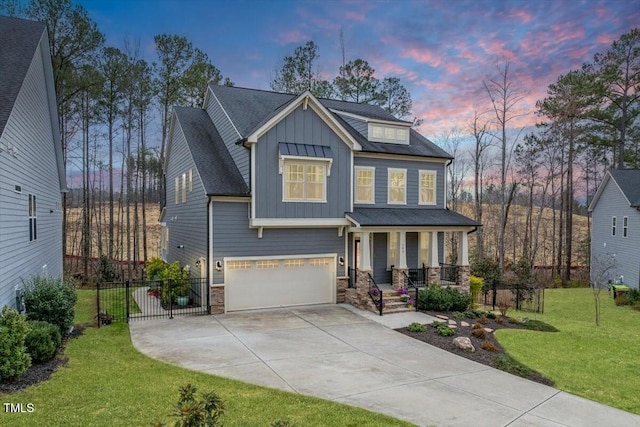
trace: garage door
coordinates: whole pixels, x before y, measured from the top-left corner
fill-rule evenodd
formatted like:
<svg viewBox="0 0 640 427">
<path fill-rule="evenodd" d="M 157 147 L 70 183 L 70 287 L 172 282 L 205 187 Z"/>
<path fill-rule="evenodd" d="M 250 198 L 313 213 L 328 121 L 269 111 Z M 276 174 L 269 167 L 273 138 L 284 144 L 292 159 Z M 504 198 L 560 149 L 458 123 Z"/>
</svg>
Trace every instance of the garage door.
<svg viewBox="0 0 640 427">
<path fill-rule="evenodd" d="M 227 311 L 266 308 L 335 302 L 335 284 L 336 280 L 335 265 L 335 256 L 320 255 L 315 257 L 277 258 L 236 259 L 232 258 L 225 259 L 225 294 Z"/>
</svg>

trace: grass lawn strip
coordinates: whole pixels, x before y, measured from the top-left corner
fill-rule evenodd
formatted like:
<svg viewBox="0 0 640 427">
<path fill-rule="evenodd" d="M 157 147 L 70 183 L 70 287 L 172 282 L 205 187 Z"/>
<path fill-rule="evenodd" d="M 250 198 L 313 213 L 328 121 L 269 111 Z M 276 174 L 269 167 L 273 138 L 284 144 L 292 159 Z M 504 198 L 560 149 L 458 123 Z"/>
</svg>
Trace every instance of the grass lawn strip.
<svg viewBox="0 0 640 427">
<path fill-rule="evenodd" d="M 640 415 L 640 382 L 638 378 L 638 367 L 640 351 L 640 313 L 625 306 L 616 307 L 611 296 L 601 293 L 601 311 L 600 326 L 595 325 L 593 294 L 590 289 L 550 289 L 545 291 L 545 314 L 519 313 L 515 317 L 524 316 L 549 323 L 559 329 L 559 333 L 549 333 L 510 329 L 496 331 L 497 340 L 515 360 L 553 380 L 557 388 L 593 400 Z"/>
<path fill-rule="evenodd" d="M 158 421 L 172 426 L 176 420 L 168 415 L 177 401 L 179 386 L 190 382 L 198 388 L 198 392 L 213 391 L 221 397 L 227 409 L 222 421 L 225 426 L 269 426 L 273 421 L 287 419 L 299 426 L 407 426 L 412 425 L 381 414 L 324 400 L 248 384 L 233 380 L 188 370 L 154 360 L 136 351 L 131 344 L 128 326 L 120 322 L 101 328 L 88 327 L 82 336 L 69 342 L 64 353 L 69 359 L 67 366 L 59 368 L 49 380 L 20 392 L 2 395 L 3 402 L 34 404 L 34 413 L 4 413 L 0 418 L 0 425 L 23 426 L 45 425 L 52 426 L 145 426 Z M 89 305 L 95 303 L 95 291 L 80 290 L 75 323 L 93 322 L 95 316 Z"/>
</svg>

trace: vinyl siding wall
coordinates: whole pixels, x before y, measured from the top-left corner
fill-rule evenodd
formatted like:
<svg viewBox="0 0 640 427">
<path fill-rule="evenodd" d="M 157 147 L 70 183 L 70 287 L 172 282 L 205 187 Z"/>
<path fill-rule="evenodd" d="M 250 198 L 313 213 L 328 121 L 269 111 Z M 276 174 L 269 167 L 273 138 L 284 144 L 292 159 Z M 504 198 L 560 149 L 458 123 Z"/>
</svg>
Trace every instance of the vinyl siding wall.
<svg viewBox="0 0 640 427">
<path fill-rule="evenodd" d="M 592 256 L 607 257 L 615 255 L 616 268 L 612 273 L 610 278 L 613 282 L 623 274 L 625 284 L 636 288 L 640 288 L 640 211 L 630 207 L 628 203 L 614 181 L 610 177 L 592 213 L 593 222 L 592 229 Z M 626 215 L 628 219 L 628 237 L 623 237 L 623 219 Z M 612 237 L 612 219 L 615 215 L 617 219 L 616 235 Z M 592 257 L 592 266 L 596 265 Z"/>
<path fill-rule="evenodd" d="M 309 254 L 335 254 L 339 257 L 344 256 L 345 236 L 340 237 L 336 228 L 298 229 L 282 229 L 264 228 L 262 239 L 258 238 L 258 230 L 249 228 L 249 204 L 238 202 L 224 202 L 214 201 L 213 206 L 213 262 L 222 261 L 226 257 L 283 256 L 291 256 Z M 224 283 L 224 271 L 215 271 L 213 284 L 219 284 Z M 339 276 L 345 275 L 344 267 L 337 266 L 337 272 Z"/>
<path fill-rule="evenodd" d="M 13 109 L 0 140 L 0 146 L 5 149 L 0 155 L 0 308 L 7 304 L 15 306 L 15 286 L 21 287 L 22 280 L 35 275 L 63 276 L 61 189 L 55 153 L 54 136 L 50 114 L 48 94 L 45 82 L 44 59 L 48 60 L 48 46 L 41 44 L 35 54 Z M 29 241 L 29 194 L 36 195 L 37 221 L 37 240 Z M 17 158 L 6 151 L 7 145 L 15 146 L 18 154 Z M 22 186 L 21 194 L 14 191 L 16 185 Z"/>
<path fill-rule="evenodd" d="M 256 175 L 255 183 L 256 211 L 256 218 L 344 218 L 344 213 L 350 210 L 350 149 L 312 109 L 299 107 L 282 120 L 259 139 L 255 147 Z M 279 142 L 284 142 L 327 146 L 331 147 L 333 158 L 330 174 L 326 179 L 326 194 L 327 202 L 283 202 L 283 175 L 279 173 Z"/>
<path fill-rule="evenodd" d="M 213 94 L 212 94 L 209 88 L 210 93 L 205 108 L 213 123 L 217 129 L 246 184 L 250 187 L 250 154 L 249 150 L 241 145 L 235 143 L 241 138 L 236 130 Z"/>
<path fill-rule="evenodd" d="M 176 119 L 168 160 L 166 174 L 166 209 L 164 221 L 169 229 L 169 236 L 167 261 L 172 262 L 178 260 L 182 266 L 190 265 L 191 277 L 200 277 L 200 268 L 195 267 L 196 261 L 201 257 L 207 258 L 207 208 L 208 200 L 203 185 L 188 147 L 180 123 Z M 186 186 L 187 194 L 186 203 L 182 203 L 182 174 L 186 174 Z M 175 203 L 175 177 L 179 177 L 179 204 Z M 189 192 L 189 170 L 192 170 L 193 182 L 193 190 Z M 184 248 L 177 247 L 184 244 Z"/>
<path fill-rule="evenodd" d="M 354 166 L 360 166 L 375 167 L 375 205 L 371 204 L 355 204 L 354 207 L 376 207 L 409 208 L 440 209 L 444 208 L 444 193 L 445 167 L 444 163 L 427 162 L 423 162 L 403 160 L 381 159 L 365 157 L 354 157 Z M 406 205 L 396 204 L 390 205 L 387 203 L 388 195 L 388 168 L 407 169 L 406 194 Z M 419 205 L 419 170 L 436 171 L 436 205 Z"/>
</svg>

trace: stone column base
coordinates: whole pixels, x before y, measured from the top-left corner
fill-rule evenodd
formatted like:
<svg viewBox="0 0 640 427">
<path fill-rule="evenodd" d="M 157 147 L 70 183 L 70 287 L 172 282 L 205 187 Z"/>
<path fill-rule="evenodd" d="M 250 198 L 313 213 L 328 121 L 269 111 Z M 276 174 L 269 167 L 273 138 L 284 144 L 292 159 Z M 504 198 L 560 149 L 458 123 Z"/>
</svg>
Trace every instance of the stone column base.
<svg viewBox="0 0 640 427">
<path fill-rule="evenodd" d="M 438 266 L 436 267 L 428 267 L 427 270 L 427 286 L 429 286 L 433 284 L 440 284 L 440 267 Z"/>
<path fill-rule="evenodd" d="M 225 297 L 224 286 L 211 286 L 210 290 L 210 294 L 211 314 L 224 314 L 225 310 Z"/>
<path fill-rule="evenodd" d="M 392 271 L 392 282 L 391 284 L 393 289 L 397 290 L 399 288 L 407 288 L 408 286 L 407 279 L 403 273 L 407 273 L 408 271 L 407 269 L 393 268 Z"/>
<path fill-rule="evenodd" d="M 458 266 L 457 277 L 456 285 L 457 285 L 462 293 L 469 294 L 470 292 L 470 266 Z"/>
<path fill-rule="evenodd" d="M 345 301 L 345 294 L 347 290 L 348 286 L 348 283 L 349 279 L 347 278 L 337 278 L 336 283 L 336 303 L 344 303 Z"/>
</svg>

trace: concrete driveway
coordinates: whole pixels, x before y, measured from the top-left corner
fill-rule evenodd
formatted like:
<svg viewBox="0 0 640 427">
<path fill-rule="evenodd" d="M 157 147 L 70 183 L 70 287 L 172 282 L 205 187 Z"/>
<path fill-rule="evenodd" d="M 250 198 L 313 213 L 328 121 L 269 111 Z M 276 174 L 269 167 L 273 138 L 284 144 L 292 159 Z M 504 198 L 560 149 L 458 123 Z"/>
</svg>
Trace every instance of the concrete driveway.
<svg viewBox="0 0 640 427">
<path fill-rule="evenodd" d="M 455 426 L 508 426 L 513 427 L 536 426 L 640 426 L 640 417 L 481 365 L 405 336 L 388 328 L 405 326 L 411 321 L 429 322 L 430 317 L 417 312 L 379 317 L 346 305 L 319 305 L 292 308 L 230 313 L 225 315 L 176 318 L 169 320 L 132 321 L 130 326 L 133 343 L 138 350 L 152 357 L 190 369 L 292 392 L 315 396 L 384 413 L 420 425 Z"/>
</svg>

